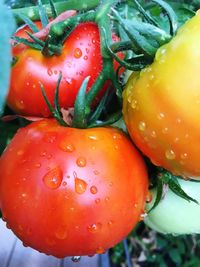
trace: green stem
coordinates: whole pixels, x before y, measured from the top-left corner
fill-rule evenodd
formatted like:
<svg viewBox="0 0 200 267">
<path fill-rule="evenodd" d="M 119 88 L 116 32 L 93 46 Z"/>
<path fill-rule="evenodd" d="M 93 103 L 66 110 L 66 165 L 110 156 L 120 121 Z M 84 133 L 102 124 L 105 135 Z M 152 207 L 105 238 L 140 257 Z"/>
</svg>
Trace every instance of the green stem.
<svg viewBox="0 0 200 267">
<path fill-rule="evenodd" d="M 81 11 L 93 9 L 98 6 L 99 2 L 99 0 L 83 0 L 85 1 L 77 0 L 69 0 L 67 1 L 57 2 L 54 4 L 57 12 L 59 14 L 67 10 L 74 10 Z M 39 13 L 38 6 L 30 6 L 32 7 L 27 7 L 15 9 L 12 10 L 13 14 L 16 18 L 16 22 L 19 24 L 23 23 L 23 21 L 18 15 L 22 14 L 27 17 L 34 21 L 35 20 L 39 20 L 40 18 Z M 48 4 L 44 5 L 44 6 L 46 10 L 48 17 L 52 17 L 53 16 L 51 8 L 52 7 Z"/>
</svg>

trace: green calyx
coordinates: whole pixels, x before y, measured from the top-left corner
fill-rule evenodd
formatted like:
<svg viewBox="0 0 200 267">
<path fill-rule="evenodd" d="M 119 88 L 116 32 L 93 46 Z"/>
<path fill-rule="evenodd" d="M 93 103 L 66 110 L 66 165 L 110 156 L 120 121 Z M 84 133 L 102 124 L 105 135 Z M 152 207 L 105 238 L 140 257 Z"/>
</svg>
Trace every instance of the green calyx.
<svg viewBox="0 0 200 267">
<path fill-rule="evenodd" d="M 100 37 L 100 46 L 102 58 L 102 69 L 92 87 L 88 91 L 88 86 L 89 76 L 84 80 L 76 99 L 74 110 L 74 115 L 72 123 L 73 127 L 84 128 L 113 123 L 120 118 L 121 114 L 123 84 L 119 80 L 119 70 L 114 70 L 114 60 L 123 68 L 135 71 L 139 71 L 153 62 L 155 54 L 158 48 L 164 44 L 170 41 L 177 30 L 178 24 L 178 20 L 174 11 L 168 3 L 162 0 L 152 0 L 150 4 L 145 4 L 145 1 L 128 1 L 108 0 L 96 1 L 98 0 L 84 1 L 72 0 L 53 3 L 53 0 L 49 0 L 49 4 L 43 5 L 41 0 L 38 0 L 38 6 L 12 10 L 16 18 L 19 22 L 23 21 L 28 24 L 34 34 L 27 33 L 30 39 L 25 39 L 17 37 L 12 38 L 17 42 L 21 42 L 35 49 L 41 50 L 42 54 L 47 57 L 62 54 L 62 47 L 67 38 L 73 30 L 79 23 L 90 22 L 96 23 L 99 29 Z M 61 12 L 72 9 L 77 10 L 77 14 L 66 19 L 52 24 L 46 37 L 42 39 L 35 37 L 34 33 L 38 31 L 31 20 L 40 19 L 44 28 L 49 23 L 48 18 L 51 17 L 55 19 Z M 109 89 L 97 107 L 93 108 L 95 100 L 105 83 L 108 79 L 112 87 L 114 87 L 118 105 L 117 110 L 112 111 L 112 114 L 105 115 L 105 105 L 111 97 L 112 94 Z M 60 120 L 61 113 L 57 108 L 56 111 L 51 110 L 55 117 Z M 163 17 L 168 19 L 168 26 L 164 29 L 161 20 Z M 158 15 L 154 16 L 152 10 L 155 6 L 160 13 L 160 17 L 158 21 Z M 117 42 L 113 42 L 112 37 L 114 31 L 119 38 Z"/>
</svg>

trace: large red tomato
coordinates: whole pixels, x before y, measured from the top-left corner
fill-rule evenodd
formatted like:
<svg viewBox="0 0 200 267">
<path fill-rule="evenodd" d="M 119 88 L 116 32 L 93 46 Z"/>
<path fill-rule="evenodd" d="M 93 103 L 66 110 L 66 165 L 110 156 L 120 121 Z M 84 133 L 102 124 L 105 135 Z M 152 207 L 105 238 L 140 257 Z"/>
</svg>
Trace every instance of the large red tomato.
<svg viewBox="0 0 200 267">
<path fill-rule="evenodd" d="M 76 255 L 91 255 L 95 253 L 102 253 L 123 239 L 135 226 L 144 210 L 144 205 L 148 189 L 148 183 L 147 174 L 143 159 L 128 139 L 121 131 L 114 128 L 77 129 L 62 127 L 53 119 L 46 119 L 31 124 L 19 130 L 5 151 L 0 159 L 0 206 L 4 218 L 12 230 L 25 244 L 45 253 L 60 257 Z"/>
<path fill-rule="evenodd" d="M 13 46 L 13 56 L 17 60 L 11 70 L 11 76 L 10 87 L 7 102 L 8 104 L 16 113 L 29 116 L 49 117 L 51 114 L 43 98 L 41 91 L 40 83 L 42 83 L 45 89 L 48 98 L 52 105 L 56 86 L 60 72 L 62 72 L 62 80 L 60 86 L 60 91 L 59 100 L 60 106 L 66 108 L 73 107 L 77 93 L 84 79 L 88 76 L 90 76 L 88 87 L 89 90 L 101 72 L 103 63 L 100 48 L 100 41 L 99 30 L 96 24 L 91 22 L 79 24 L 71 33 L 64 43 L 61 55 L 49 57 L 44 57 L 40 51 L 21 45 Z M 20 30 L 17 34 L 19 37 L 24 36 L 24 31 Z M 108 87 L 108 83 L 104 86 L 104 91 Z M 118 40 L 115 35 L 112 40 Z"/>
</svg>

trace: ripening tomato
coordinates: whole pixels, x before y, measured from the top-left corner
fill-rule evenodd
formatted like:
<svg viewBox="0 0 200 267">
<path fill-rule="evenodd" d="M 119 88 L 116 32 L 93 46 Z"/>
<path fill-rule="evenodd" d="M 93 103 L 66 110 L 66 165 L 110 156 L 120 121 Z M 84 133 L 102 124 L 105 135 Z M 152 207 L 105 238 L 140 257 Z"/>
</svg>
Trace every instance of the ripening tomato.
<svg viewBox="0 0 200 267">
<path fill-rule="evenodd" d="M 127 137 L 119 130 L 115 128 L 104 128 L 84 129 L 66 128 L 61 126 L 53 119 L 46 119 L 34 122 L 18 131 L 0 159 L 0 207 L 3 217 L 16 235 L 27 245 L 45 253 L 60 257 L 76 255 L 91 255 L 95 253 L 102 253 L 123 239 L 133 228 L 139 220 L 143 211 L 148 188 L 148 182 L 146 169 L 143 159 Z"/>
<path fill-rule="evenodd" d="M 101 72 L 103 62 L 100 49 L 100 39 L 98 27 L 95 23 L 91 22 L 79 24 L 68 37 L 64 43 L 61 55 L 58 56 L 44 57 L 40 51 L 19 44 L 13 47 L 13 56 L 17 59 L 11 70 L 11 76 L 9 92 L 7 102 L 11 109 L 12 109 L 17 113 L 22 115 L 31 116 L 48 117 L 52 115 L 47 106 L 41 92 L 40 83 L 43 84 L 45 91 L 50 102 L 53 106 L 56 85 L 60 72 L 62 72 L 62 80 L 60 86 L 59 102 L 61 107 L 66 108 L 73 107 L 77 93 L 84 79 L 88 76 L 90 76 L 88 87 L 89 90 Z M 110 83 L 108 81 L 104 87 L 103 92 L 108 88 Z M 24 34 L 23 31 L 16 33 L 19 37 Z M 113 35 L 113 39 L 114 41 L 118 40 L 117 36 Z M 103 93 L 97 96 L 97 101 L 101 97 Z M 115 62 L 116 67 L 119 65 Z"/>
<path fill-rule="evenodd" d="M 200 37 L 200 15 L 199 13 L 185 23 L 184 27 L 180 28 L 177 34 L 170 42 L 159 49 L 156 54 L 155 59 L 152 65 L 146 68 L 139 73 L 133 73 L 129 79 L 123 97 L 123 112 L 126 124 L 131 137 L 140 150 L 151 159 L 154 164 L 165 168 L 174 174 L 199 179 L 200 175 L 200 125 L 199 121 L 200 115 L 200 51 L 199 47 Z"/>
<path fill-rule="evenodd" d="M 185 234 L 195 234 L 200 233 L 200 219 L 199 221 L 200 213 L 200 205 L 194 202 L 186 200 L 178 196 L 169 188 L 160 202 L 156 208 L 154 209 L 145 217 L 144 222 L 151 228 L 161 233 L 178 235 Z M 185 181 L 182 179 L 178 179 L 180 185 L 183 190 L 191 197 L 196 200 L 200 203 L 200 183 L 196 181 Z M 151 189 L 152 196 L 152 200 L 146 207 L 147 211 L 152 207 L 155 200 L 156 193 L 158 188 Z"/>
</svg>

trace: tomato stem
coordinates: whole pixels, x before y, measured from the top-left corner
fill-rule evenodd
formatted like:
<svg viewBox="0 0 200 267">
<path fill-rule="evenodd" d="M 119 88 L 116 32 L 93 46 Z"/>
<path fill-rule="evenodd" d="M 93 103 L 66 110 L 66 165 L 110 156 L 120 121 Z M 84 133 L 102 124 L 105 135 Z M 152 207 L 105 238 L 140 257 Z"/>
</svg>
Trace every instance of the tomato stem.
<svg viewBox="0 0 200 267">
<path fill-rule="evenodd" d="M 63 1 L 54 3 L 55 9 L 56 7 L 57 14 L 61 14 L 63 12 L 67 10 L 72 10 L 84 11 L 88 10 L 93 9 L 98 6 L 99 2 L 99 0 L 86 0 L 82 1 L 78 0 L 69 0 L 67 1 Z M 26 7 L 22 8 L 12 9 L 12 12 L 16 19 L 17 24 L 21 24 L 24 22 L 22 18 L 20 16 L 21 14 L 27 17 L 33 21 L 38 20 L 40 19 L 39 10 L 38 6 L 33 6 L 29 7 Z M 45 4 L 44 7 L 48 16 L 49 17 L 53 17 L 51 5 L 47 4 Z"/>
</svg>

